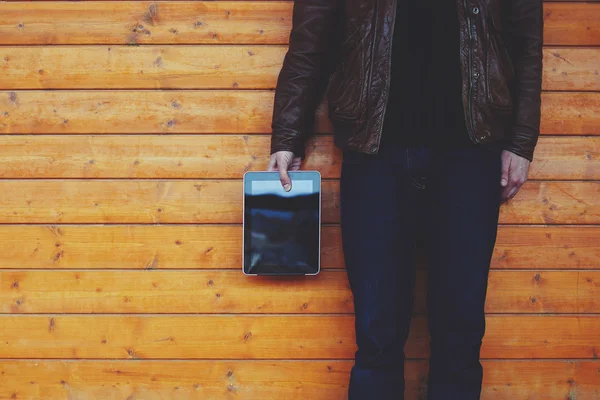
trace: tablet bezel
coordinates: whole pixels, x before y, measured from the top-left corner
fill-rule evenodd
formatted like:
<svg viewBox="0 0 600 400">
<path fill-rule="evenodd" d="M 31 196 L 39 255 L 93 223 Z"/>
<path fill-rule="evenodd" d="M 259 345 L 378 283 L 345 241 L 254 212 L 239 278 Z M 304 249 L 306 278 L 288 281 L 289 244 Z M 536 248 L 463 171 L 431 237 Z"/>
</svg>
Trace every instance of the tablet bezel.
<svg viewBox="0 0 600 400">
<path fill-rule="evenodd" d="M 241 267 L 244 275 L 251 276 L 313 276 L 319 274 L 321 269 L 321 247 L 322 213 L 321 206 L 322 198 L 321 175 L 319 171 L 308 171 L 303 170 L 299 171 L 290 171 L 288 172 L 292 181 L 292 191 L 294 180 L 312 180 L 315 188 L 317 188 L 319 201 L 318 212 L 318 222 L 319 226 L 318 233 L 318 261 L 316 273 L 268 273 L 264 274 L 256 273 L 246 273 L 245 268 L 246 254 L 245 256 L 246 220 L 246 192 L 251 186 L 252 182 L 259 181 L 275 181 L 280 184 L 279 172 L 275 171 L 247 171 L 243 176 L 242 194 L 243 202 L 242 214 L 243 218 L 242 231 L 242 263 Z"/>
</svg>

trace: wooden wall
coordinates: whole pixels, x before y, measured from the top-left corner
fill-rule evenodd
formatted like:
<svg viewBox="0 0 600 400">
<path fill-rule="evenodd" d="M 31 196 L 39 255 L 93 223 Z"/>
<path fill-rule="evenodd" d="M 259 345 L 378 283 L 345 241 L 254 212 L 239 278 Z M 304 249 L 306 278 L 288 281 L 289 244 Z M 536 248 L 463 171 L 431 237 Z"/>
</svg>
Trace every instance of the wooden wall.
<svg viewBox="0 0 600 400">
<path fill-rule="evenodd" d="M 353 351 L 353 307 L 342 260 L 338 222 L 340 155 L 334 148 L 323 106 L 319 111 L 319 135 L 311 141 L 306 168 L 319 169 L 324 177 L 323 272 L 317 278 L 285 279 L 247 278 L 241 274 L 241 173 L 266 167 L 273 91 L 285 51 L 291 22 L 291 1 L 76 1 L 0 2 L 0 399 L 285 399 L 344 400 Z M 503 207 L 487 302 L 488 330 L 483 349 L 485 370 L 484 399 L 600 399 L 600 46 L 600 3 L 550 2 L 545 4 L 543 131 L 529 181 L 515 200 Z M 424 316 L 424 273 L 421 269 L 413 328 L 407 349 L 409 400 L 423 399 L 426 386 L 427 333 Z"/>
</svg>

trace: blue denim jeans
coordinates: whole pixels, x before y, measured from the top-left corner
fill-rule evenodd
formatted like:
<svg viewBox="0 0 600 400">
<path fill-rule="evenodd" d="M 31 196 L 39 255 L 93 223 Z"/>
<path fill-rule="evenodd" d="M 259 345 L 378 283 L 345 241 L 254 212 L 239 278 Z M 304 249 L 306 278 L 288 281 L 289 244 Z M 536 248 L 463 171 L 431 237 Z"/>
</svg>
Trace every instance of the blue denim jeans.
<svg viewBox="0 0 600 400">
<path fill-rule="evenodd" d="M 413 301 L 413 291 L 415 272 L 415 251 L 418 240 L 424 244 L 428 271 L 428 291 L 427 302 L 431 349 L 427 400 L 479 400 L 483 373 L 480 361 L 480 348 L 485 329 L 484 307 L 489 267 L 496 239 L 500 200 L 501 152 L 499 148 L 474 146 L 451 149 L 438 149 L 422 147 L 406 148 L 391 144 L 383 147 L 375 156 L 345 150 L 341 179 L 341 220 L 343 247 L 347 270 L 355 305 L 357 350 L 350 380 L 349 400 L 403 400 L 404 386 L 404 347 L 409 331 Z"/>
</svg>

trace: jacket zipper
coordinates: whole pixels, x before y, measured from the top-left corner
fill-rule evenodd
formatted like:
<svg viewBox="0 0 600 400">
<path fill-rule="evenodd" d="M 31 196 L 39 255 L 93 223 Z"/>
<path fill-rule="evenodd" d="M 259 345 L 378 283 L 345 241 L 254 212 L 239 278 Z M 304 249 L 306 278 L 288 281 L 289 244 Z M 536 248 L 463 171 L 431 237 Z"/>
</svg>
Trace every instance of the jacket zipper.
<svg viewBox="0 0 600 400">
<path fill-rule="evenodd" d="M 473 75 L 472 66 L 473 52 L 471 43 L 473 39 L 472 32 L 472 28 L 471 21 L 469 15 L 469 11 L 467 5 L 467 0 L 463 0 L 464 10 L 465 16 L 467 21 L 468 35 L 469 41 L 468 45 L 469 49 L 468 66 L 469 81 L 469 85 L 467 101 L 467 116 L 469 124 L 469 129 L 467 129 L 469 135 L 472 141 L 479 144 L 479 140 L 475 137 L 474 132 L 474 127 L 472 115 L 472 90 L 473 86 L 472 73 Z"/>
</svg>

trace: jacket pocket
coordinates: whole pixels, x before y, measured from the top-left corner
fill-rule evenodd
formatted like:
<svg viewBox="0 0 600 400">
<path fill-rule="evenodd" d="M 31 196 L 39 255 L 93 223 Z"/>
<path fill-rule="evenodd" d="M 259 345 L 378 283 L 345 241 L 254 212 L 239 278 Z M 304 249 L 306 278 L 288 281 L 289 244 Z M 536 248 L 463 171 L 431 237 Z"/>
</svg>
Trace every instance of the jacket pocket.
<svg viewBox="0 0 600 400">
<path fill-rule="evenodd" d="M 515 74 L 513 65 L 509 54 L 499 32 L 494 23 L 493 19 L 490 19 L 490 28 L 488 31 L 488 41 L 486 61 L 486 89 L 488 102 L 491 106 L 500 110 L 510 111 L 513 106 L 512 94 L 510 88 L 510 86 Z"/>
<path fill-rule="evenodd" d="M 360 118 L 361 114 L 365 109 L 364 105 L 366 100 L 365 94 L 364 60 L 365 44 L 364 29 L 361 25 L 350 32 L 341 45 L 340 59 L 330 80 L 326 92 L 326 96 L 328 104 L 329 117 L 333 120 L 355 120 Z"/>
</svg>

